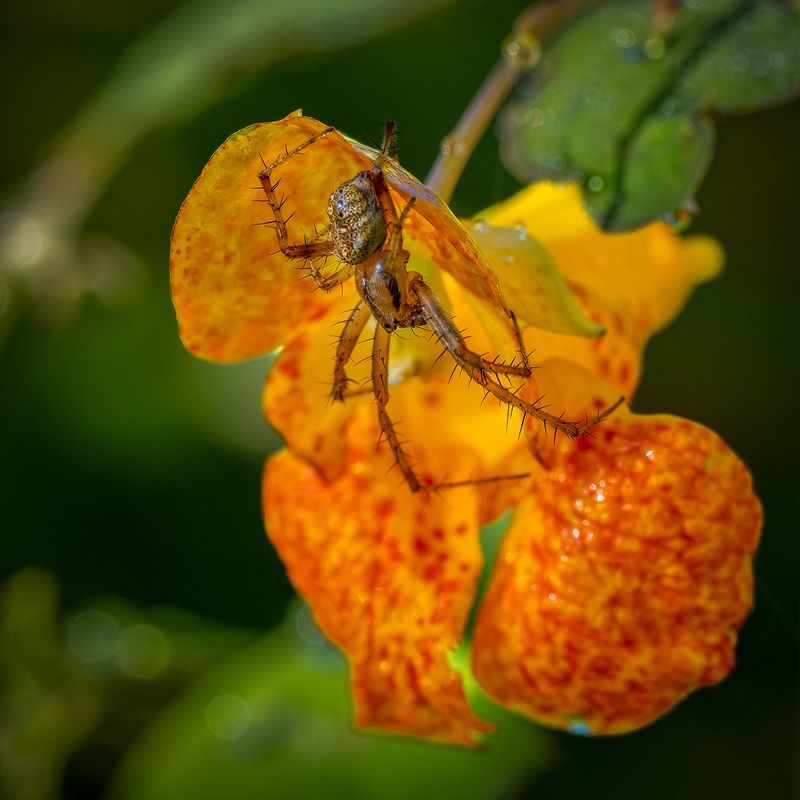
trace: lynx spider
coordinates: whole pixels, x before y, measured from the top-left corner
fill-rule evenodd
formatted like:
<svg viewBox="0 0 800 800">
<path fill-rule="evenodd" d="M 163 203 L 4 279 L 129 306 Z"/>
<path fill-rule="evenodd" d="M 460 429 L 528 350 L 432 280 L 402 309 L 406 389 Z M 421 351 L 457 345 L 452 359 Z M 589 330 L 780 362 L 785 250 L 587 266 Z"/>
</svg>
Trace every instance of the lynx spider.
<svg viewBox="0 0 800 800">
<path fill-rule="evenodd" d="M 396 159 L 396 126 L 391 120 L 386 125 L 382 147 L 371 168 L 342 183 L 329 197 L 326 228 L 310 240 L 295 244 L 289 242 L 286 219 L 281 211 L 286 199 L 278 200 L 272 174 L 276 167 L 336 130 L 328 126 L 284 154 L 261 170 L 259 180 L 275 218 L 270 224 L 276 231 L 280 251 L 287 259 L 304 261 L 316 286 L 327 292 L 354 276 L 360 300 L 344 323 L 336 351 L 331 399 L 341 402 L 345 399 L 349 381 L 345 369 L 370 316 L 376 320 L 372 351 L 371 383 L 377 403 L 379 425 L 410 490 L 417 492 L 486 481 L 525 477 L 517 475 L 423 486 L 409 462 L 388 412 L 388 369 L 391 335 L 396 329 L 428 326 L 466 375 L 511 408 L 515 408 L 573 439 L 583 434 L 612 412 L 617 404 L 582 426 L 554 415 L 518 396 L 499 381 L 500 375 L 525 379 L 532 375 L 516 319 L 512 317 L 521 356 L 521 364 L 488 360 L 468 348 L 462 335 L 436 295 L 419 273 L 407 269 L 410 253 L 403 248 L 402 227 L 413 206 L 413 196 L 399 214 L 387 186 L 383 168 L 388 159 Z M 318 263 L 332 256 L 342 265 L 333 273 L 323 277 Z"/>
</svg>

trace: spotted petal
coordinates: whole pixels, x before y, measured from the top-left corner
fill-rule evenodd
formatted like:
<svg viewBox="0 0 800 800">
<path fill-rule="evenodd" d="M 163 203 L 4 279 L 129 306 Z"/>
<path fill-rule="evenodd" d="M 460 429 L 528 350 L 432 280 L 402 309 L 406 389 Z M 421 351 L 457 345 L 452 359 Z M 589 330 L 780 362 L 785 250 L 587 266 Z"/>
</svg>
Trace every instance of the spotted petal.
<svg viewBox="0 0 800 800">
<path fill-rule="evenodd" d="M 360 454 L 354 453 L 348 470 L 336 481 L 328 484 L 307 464 L 286 451 L 269 461 L 264 476 L 264 510 L 268 532 L 287 567 L 292 582 L 310 604 L 320 628 L 349 656 L 357 724 L 454 743 L 474 745 L 473 735 L 491 727 L 473 716 L 465 698 L 460 675 L 448 664 L 448 654 L 460 640 L 481 565 L 475 494 L 470 488 L 453 490 L 452 504 L 424 494 L 412 495 L 383 476 L 392 463 L 384 447 L 375 452 L 372 425 L 366 424 L 369 445 Z"/>
<path fill-rule="evenodd" d="M 478 618 L 473 641 L 473 668 L 478 681 L 495 699 L 546 724 L 583 733 L 610 734 L 633 730 L 658 718 L 693 689 L 719 682 L 733 667 L 736 632 L 750 609 L 752 592 L 751 559 L 758 538 L 761 514 L 746 467 L 716 435 L 698 424 L 668 416 L 643 417 L 620 412 L 583 443 L 563 443 L 551 472 L 538 479 L 531 494 L 521 503 L 497 559 L 493 575 Z"/>
<path fill-rule="evenodd" d="M 264 163 L 270 163 L 326 128 L 321 122 L 297 113 L 276 122 L 256 124 L 235 133 L 215 152 L 183 203 L 173 230 L 170 261 L 173 298 L 183 342 L 192 352 L 207 359 L 226 361 L 256 356 L 285 343 L 299 326 L 319 318 L 337 303 L 337 297 L 317 291 L 281 253 L 272 226 L 273 217 L 257 179 Z M 385 171 L 398 209 L 414 196 L 417 206 L 406 222 L 407 247 L 418 260 L 449 271 L 470 290 L 508 317 L 508 311 L 488 265 L 452 212 L 420 182 L 396 164 L 390 162 Z M 288 203 L 284 210 L 290 242 L 301 242 L 323 226 L 329 196 L 340 184 L 373 165 L 374 152 L 333 132 L 277 166 L 273 175 Z"/>
</svg>

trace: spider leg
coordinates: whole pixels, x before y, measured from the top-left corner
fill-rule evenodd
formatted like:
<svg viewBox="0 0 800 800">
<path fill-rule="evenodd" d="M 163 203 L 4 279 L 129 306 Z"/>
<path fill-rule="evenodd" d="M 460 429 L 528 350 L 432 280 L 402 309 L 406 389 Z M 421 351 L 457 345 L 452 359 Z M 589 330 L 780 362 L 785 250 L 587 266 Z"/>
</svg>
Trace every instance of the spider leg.
<svg viewBox="0 0 800 800">
<path fill-rule="evenodd" d="M 522 363 L 530 371 L 531 367 L 521 330 L 519 326 L 517 318 L 513 311 L 511 311 L 511 318 L 518 349 Z"/>
<path fill-rule="evenodd" d="M 318 288 L 328 291 L 348 279 L 353 273 L 347 268 L 343 268 L 325 278 L 313 262 L 332 253 L 333 249 L 331 242 L 323 238 L 311 240 L 296 244 L 289 243 L 287 220 L 282 210 L 287 198 L 278 199 L 276 191 L 279 181 L 272 183 L 272 173 L 275 168 L 293 156 L 335 130 L 333 127 L 327 127 L 293 149 L 287 151 L 270 165 L 265 164 L 258 176 L 266 196 L 266 200 L 273 212 L 274 220 L 271 224 L 275 230 L 281 252 L 289 259 L 301 259 L 306 261 L 309 267 L 310 275 Z"/>
<path fill-rule="evenodd" d="M 286 225 L 287 221 L 283 214 L 282 209 L 286 201 L 285 197 L 279 201 L 275 193 L 275 184 L 271 180 L 271 168 L 265 167 L 259 174 L 259 179 L 265 193 L 267 202 L 271 208 L 274 216 L 274 221 L 272 225 L 275 229 L 280 250 L 288 259 L 304 259 L 308 260 L 318 258 L 329 254 L 333 251 L 330 243 L 324 239 L 308 241 L 301 244 L 290 244 Z"/>
<path fill-rule="evenodd" d="M 397 160 L 397 127 L 394 120 L 387 120 L 384 130 L 383 140 L 380 154 L 376 162 L 376 166 L 382 167 L 386 159 Z"/>
<path fill-rule="evenodd" d="M 333 126 L 328 126 L 297 146 L 290 150 L 287 148 L 281 156 L 269 165 L 264 164 L 264 171 L 270 173 L 278 166 L 293 156 L 336 130 Z"/>
<path fill-rule="evenodd" d="M 622 399 L 590 421 L 580 425 L 549 413 L 542 408 L 521 398 L 491 377 L 491 373 L 516 375 L 527 378 L 530 374 L 530 369 L 524 366 L 506 365 L 487 361 L 467 348 L 461 334 L 452 322 L 433 291 L 422 280 L 413 282 L 412 289 L 425 312 L 429 323 L 442 343 L 465 373 L 488 392 L 504 402 L 539 420 L 545 424 L 571 438 L 575 438 L 585 433 L 605 418 L 621 403 Z"/>
<path fill-rule="evenodd" d="M 371 314 L 369 307 L 362 299 L 346 320 L 339 339 L 336 352 L 333 383 L 331 394 L 332 400 L 341 402 L 344 400 L 348 384 L 350 379 L 346 376 L 345 368 L 351 358 L 353 350 Z"/>
<path fill-rule="evenodd" d="M 519 365 L 487 360 L 468 348 L 462 335 L 432 289 L 420 279 L 413 282 L 412 289 L 423 309 L 426 318 L 439 340 L 463 369 L 481 385 L 486 385 L 487 378 L 486 373 L 515 376 L 525 378 L 529 377 L 531 373 L 530 367 L 526 364 Z"/>
<path fill-rule="evenodd" d="M 382 432 L 392 451 L 396 461 L 408 485 L 412 492 L 418 492 L 422 487 L 403 450 L 395 429 L 387 410 L 387 405 L 389 400 L 388 381 L 388 364 L 391 333 L 378 325 L 376 328 L 373 343 L 372 366 L 372 380 L 373 390 L 378 406 L 378 419 Z"/>
</svg>

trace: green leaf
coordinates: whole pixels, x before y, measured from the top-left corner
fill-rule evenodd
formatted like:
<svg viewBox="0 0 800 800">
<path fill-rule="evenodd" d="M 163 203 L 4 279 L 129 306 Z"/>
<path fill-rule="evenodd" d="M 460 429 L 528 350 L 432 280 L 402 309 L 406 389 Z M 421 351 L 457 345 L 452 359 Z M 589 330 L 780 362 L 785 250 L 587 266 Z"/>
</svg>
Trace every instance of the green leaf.
<svg viewBox="0 0 800 800">
<path fill-rule="evenodd" d="M 349 723 L 351 708 L 344 659 L 325 642 L 304 607 L 289 614 L 292 625 L 235 654 L 206 675 L 154 722 L 125 760 L 116 776 L 113 796 L 126 800 L 219 800 L 261 800 L 266 797 L 317 800 L 322 797 L 375 798 L 386 800 L 436 796 L 438 800 L 466 800 L 495 797 L 539 771 L 549 754 L 549 735 L 481 698 L 475 702 L 478 711 L 499 725 L 484 751 L 472 751 L 381 735 L 355 734 Z"/>
<path fill-rule="evenodd" d="M 655 29 L 649 0 L 616 0 L 596 8 L 567 29 L 547 51 L 539 73 L 522 88 L 525 93 L 507 108 L 501 120 L 502 155 L 512 172 L 523 181 L 546 179 L 582 182 L 592 214 L 606 229 L 625 230 L 660 217 L 669 219 L 694 207 L 693 198 L 713 153 L 712 112 L 741 112 L 755 110 L 789 99 L 800 91 L 800 13 L 796 5 L 772 1 L 720 0 L 710 3 L 691 2 L 677 11 L 664 32 Z"/>
</svg>

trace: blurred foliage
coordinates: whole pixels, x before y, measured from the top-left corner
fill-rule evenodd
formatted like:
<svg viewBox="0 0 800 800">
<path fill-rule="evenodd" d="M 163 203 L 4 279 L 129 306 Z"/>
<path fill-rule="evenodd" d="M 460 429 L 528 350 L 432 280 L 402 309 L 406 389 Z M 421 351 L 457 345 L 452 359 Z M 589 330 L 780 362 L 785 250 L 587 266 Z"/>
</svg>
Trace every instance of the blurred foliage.
<svg viewBox="0 0 800 800">
<path fill-rule="evenodd" d="M 100 599 L 72 614 L 63 626 L 58 606 L 58 587 L 51 573 L 30 567 L 15 574 L 0 587 L 0 787 L 8 800 L 47 800 L 58 795 L 65 763 L 92 738 L 103 738 L 105 747 L 118 753 L 160 707 L 183 684 L 208 668 L 213 660 L 254 636 L 246 631 L 201 620 L 179 610 L 143 612 L 125 601 L 110 598 Z"/>
<path fill-rule="evenodd" d="M 264 540 L 258 498 L 262 458 L 280 444 L 261 419 L 258 396 L 268 360 L 220 368 L 189 357 L 178 343 L 166 272 L 169 232 L 179 205 L 209 155 L 231 132 L 255 121 L 277 119 L 299 106 L 363 141 L 376 140 L 386 117 L 399 120 L 402 162 L 420 175 L 492 64 L 522 0 L 468 0 L 436 12 L 431 5 L 361 3 L 363 27 L 351 16 L 336 42 L 316 12 L 334 15 L 335 5 L 320 3 L 303 17 L 305 39 L 288 2 L 252 3 L 252 13 L 283 18 L 291 33 L 269 49 L 241 3 L 78 2 L 7 0 L 0 11 L 0 90 L 12 120 L 1 130 L 0 171 L 6 215 L 0 215 L 4 260 L 0 270 L 0 466 L 0 566 L 5 577 L 0 628 L 0 771 L 9 797 L 84 799 L 114 791 L 138 797 L 197 788 L 193 771 L 229 795 L 240 774 L 264 797 L 279 780 L 299 796 L 311 785 L 333 797 L 332 785 L 372 798 L 402 786 L 406 774 L 422 799 L 475 786 L 475 798 L 552 798 L 790 798 L 796 754 L 797 594 L 797 466 L 785 421 L 793 419 L 797 380 L 786 355 L 798 350 L 795 307 L 799 105 L 719 121 L 715 159 L 696 197 L 702 210 L 693 229 L 718 236 L 729 252 L 727 271 L 717 283 L 700 289 L 678 321 L 651 342 L 636 411 L 669 411 L 702 421 L 719 431 L 752 467 L 768 520 L 757 564 L 757 608 L 742 633 L 737 671 L 720 688 L 695 695 L 669 716 L 635 736 L 593 741 L 546 733 L 520 719 L 503 718 L 498 751 L 467 755 L 415 743 L 356 736 L 349 731 L 342 662 L 322 645 L 304 643 L 280 620 L 297 621 L 283 568 Z M 509 195 L 518 185 L 500 166 L 495 139 L 484 137 L 453 199 L 457 214 L 473 213 Z M 97 166 L 64 173 L 48 171 L 94 118 Z M 251 722 L 236 735 L 242 704 L 247 703 Z M 258 712 L 275 708 L 274 727 Z M 66 612 L 57 612 L 58 583 Z"/>
<path fill-rule="evenodd" d="M 325 796 L 362 800 L 436 796 L 445 800 L 468 800 L 506 795 L 536 775 L 547 762 L 550 749 L 547 735 L 482 698 L 477 701 L 480 712 L 499 727 L 489 749 L 482 752 L 440 747 L 383 735 L 369 736 L 353 733 L 347 722 L 351 711 L 343 657 L 326 643 L 305 605 L 290 610 L 285 627 L 235 655 L 209 672 L 159 718 L 122 763 L 112 796 L 126 800 L 176 800 L 180 798 L 248 800 L 263 797 L 266 787 L 271 795 L 305 800 Z"/>
<path fill-rule="evenodd" d="M 752 111 L 786 100 L 800 92 L 800 7 L 776 1 L 725 0 L 718 2 L 687 2 L 683 8 L 671 9 L 667 2 L 663 15 L 653 14 L 651 0 L 617 0 L 603 4 L 565 31 L 546 53 L 545 63 L 522 97 L 509 107 L 503 118 L 503 150 L 507 164 L 522 181 L 546 178 L 578 181 L 584 186 L 591 211 L 604 227 L 617 230 L 633 228 L 659 217 L 670 219 L 695 208 L 694 197 L 707 168 L 714 146 L 712 114 Z"/>
</svg>

